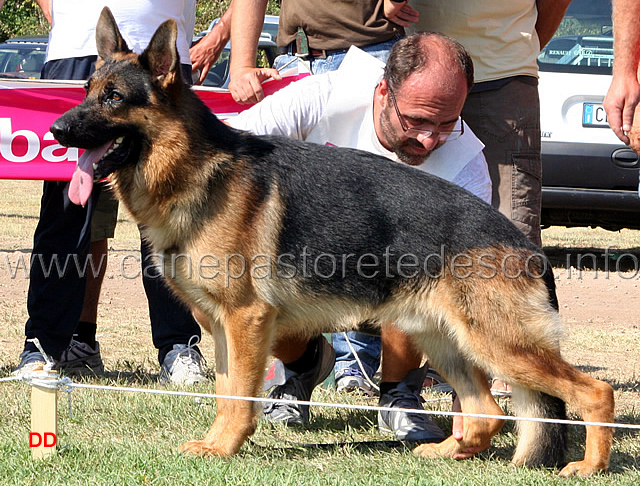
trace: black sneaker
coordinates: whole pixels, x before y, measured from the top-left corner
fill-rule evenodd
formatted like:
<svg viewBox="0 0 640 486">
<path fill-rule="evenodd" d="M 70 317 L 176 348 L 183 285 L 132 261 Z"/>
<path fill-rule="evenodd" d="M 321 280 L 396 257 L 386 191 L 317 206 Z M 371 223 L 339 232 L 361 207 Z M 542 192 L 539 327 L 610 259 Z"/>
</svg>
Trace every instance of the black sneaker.
<svg viewBox="0 0 640 486">
<path fill-rule="evenodd" d="M 62 370 L 71 373 L 84 374 L 88 373 L 95 374 L 99 374 L 104 373 L 104 365 L 101 357 L 99 344 L 97 341 L 92 348 L 89 344 L 76 340 L 72 340 L 68 347 L 64 350 L 59 361 L 56 364 L 55 369 Z"/>
<path fill-rule="evenodd" d="M 378 411 L 378 426 L 380 430 L 394 433 L 396 439 L 403 441 L 426 443 L 432 443 L 441 442 L 445 437 L 444 433 L 426 414 L 417 414 L 404 411 Z M 394 388 L 380 396 L 379 403 L 380 407 L 386 407 L 423 410 L 420 393 L 425 375 L 425 368 L 419 368 L 410 372 L 405 379 Z"/>
<path fill-rule="evenodd" d="M 314 388 L 325 380 L 333 370 L 336 354 L 334 349 L 324 337 L 319 336 L 319 359 L 312 369 L 303 373 L 296 373 L 288 369 L 280 360 L 276 360 L 269 372 L 266 383 L 281 382 L 269 393 L 268 398 L 281 399 L 296 401 L 309 401 Z M 266 420 L 272 423 L 280 423 L 290 426 L 301 426 L 309 423 L 309 406 L 295 403 L 281 403 L 265 402 L 263 406 L 263 415 Z M 276 377 L 271 379 L 269 374 Z"/>
</svg>

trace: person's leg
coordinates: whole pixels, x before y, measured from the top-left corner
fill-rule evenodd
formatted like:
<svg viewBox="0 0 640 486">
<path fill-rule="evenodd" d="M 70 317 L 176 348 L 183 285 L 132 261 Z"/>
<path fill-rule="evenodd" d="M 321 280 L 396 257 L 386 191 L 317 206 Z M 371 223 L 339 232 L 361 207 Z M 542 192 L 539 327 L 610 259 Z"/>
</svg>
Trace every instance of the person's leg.
<svg viewBox="0 0 640 486">
<path fill-rule="evenodd" d="M 104 373 L 104 366 L 101 356 L 99 344 L 96 340 L 97 324 L 97 309 L 101 283 L 106 269 L 107 239 L 90 243 L 89 258 L 93 258 L 96 265 L 92 270 L 89 266 L 87 273 L 85 296 L 82 311 L 71 341 L 62 354 L 57 364 L 57 368 L 74 373 Z"/>
<path fill-rule="evenodd" d="M 364 393 L 373 394 L 373 386 L 369 382 L 374 376 L 380 365 L 381 342 L 380 337 L 360 332 L 348 332 L 345 338 L 344 333 L 336 333 L 332 335 L 332 344 L 336 352 L 336 363 L 334 369 L 336 386 L 339 391 L 353 391 L 358 390 Z"/>
<path fill-rule="evenodd" d="M 383 348 L 382 371 L 382 383 L 398 383 L 405 379 L 408 373 L 412 370 L 420 367 L 422 359 L 422 353 L 416 350 L 408 336 L 393 325 L 388 324 L 383 326 L 382 331 L 382 344 Z"/>
<path fill-rule="evenodd" d="M 380 384 L 380 396 L 379 405 L 385 407 L 422 410 L 422 401 L 420 396 L 427 370 L 427 366 L 420 368 L 422 353 L 417 350 L 408 336 L 390 323 L 382 326 L 382 380 Z M 378 424 L 380 429 L 393 433 L 398 440 L 422 442 L 438 442 L 444 439 L 444 434 L 426 414 L 415 414 L 403 411 L 381 411 L 378 415 Z"/>
<path fill-rule="evenodd" d="M 91 242 L 89 252 L 98 266 L 95 273 L 89 272 L 86 286 L 85 297 L 79 323 L 90 323 L 95 326 L 97 322 L 97 309 L 102 285 L 106 271 L 106 267 L 108 255 L 108 240 L 106 238 Z M 91 336 L 82 336 L 88 338 Z M 95 333 L 93 338 L 95 341 Z"/>
<path fill-rule="evenodd" d="M 485 145 L 483 152 L 486 158 L 493 187 L 492 204 L 510 219 L 534 244 L 541 245 L 540 217 L 541 211 L 541 184 L 542 172 L 540 156 L 541 144 L 539 99 L 537 86 L 515 79 L 499 89 L 470 94 L 465 104 L 462 115 L 466 122 Z"/>
<path fill-rule="evenodd" d="M 84 373 L 88 372 L 101 373 L 105 370 L 101 356 L 99 344 L 96 340 L 97 324 L 97 311 L 101 289 L 106 271 L 108 254 L 108 238 L 113 238 L 117 221 L 118 203 L 113 194 L 104 184 L 100 184 L 100 194 L 97 200 L 92 218 L 91 229 L 91 242 L 89 252 L 89 265 L 87 269 L 86 290 L 81 314 L 70 345 L 64 351 L 58 364 L 59 368 L 69 372 Z"/>
<path fill-rule="evenodd" d="M 335 358 L 335 352 L 323 335 L 310 340 L 300 337 L 290 337 L 277 341 L 274 346 L 273 355 L 277 358 L 267 373 L 265 380 L 265 389 L 272 389 L 267 397 L 277 399 L 285 399 L 293 401 L 309 401 L 313 390 L 316 386 L 326 379 L 333 369 Z M 271 423 L 281 423 L 287 425 L 303 425 L 309 422 L 309 405 L 290 403 L 272 403 L 266 402 L 263 406 L 263 417 Z"/>
<path fill-rule="evenodd" d="M 102 284 L 105 276 L 108 260 L 108 239 L 114 238 L 119 206 L 118 201 L 113 193 L 105 184 L 100 183 L 101 191 L 94 210 L 91 227 L 91 243 L 89 251 L 92 256 L 93 266 L 87 277 L 87 284 L 84 302 L 78 330 L 81 337 L 86 338 L 83 342 L 90 342 L 86 339 L 95 339 L 95 333 L 91 336 L 83 332 L 80 324 L 85 323 L 95 326 L 97 322 L 97 312 Z"/>
<path fill-rule="evenodd" d="M 29 318 L 25 327 L 25 334 L 27 339 L 37 338 L 45 352 L 55 360 L 59 360 L 63 352 L 69 344 L 81 313 L 86 283 L 86 273 L 82 268 L 86 264 L 90 240 L 90 224 L 93 207 L 99 191 L 92 196 L 85 207 L 76 206 L 68 200 L 68 182 L 45 182 L 41 202 L 40 219 L 35 232 L 27 302 Z M 26 341 L 24 351 L 30 353 L 37 352 L 36 345 Z"/>
<path fill-rule="evenodd" d="M 201 337 L 201 329 L 188 308 L 170 289 L 156 264 L 154 256 L 151 249 L 145 240 L 141 238 L 142 276 L 143 284 L 148 302 L 153 345 L 158 349 L 158 359 L 161 366 L 160 381 L 184 384 L 191 384 L 207 380 L 204 368 L 204 361 L 197 345 Z"/>
</svg>

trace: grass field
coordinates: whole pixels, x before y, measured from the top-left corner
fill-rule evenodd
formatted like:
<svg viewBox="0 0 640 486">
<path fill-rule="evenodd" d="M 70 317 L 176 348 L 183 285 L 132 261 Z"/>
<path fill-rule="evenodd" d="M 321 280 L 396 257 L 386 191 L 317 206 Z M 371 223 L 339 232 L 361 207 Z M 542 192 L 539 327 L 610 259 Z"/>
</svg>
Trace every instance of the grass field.
<svg viewBox="0 0 640 486">
<path fill-rule="evenodd" d="M 409 448 L 389 441 L 391 437 L 376 430 L 376 412 L 313 407 L 311 425 L 302 431 L 260 425 L 257 432 L 236 457 L 229 459 L 207 459 L 184 457 L 176 451 L 183 441 L 204 436 L 216 412 L 215 400 L 78 389 L 72 393 L 72 418 L 69 414 L 66 394 L 59 393 L 58 454 L 41 463 L 32 461 L 27 439 L 30 425 L 29 386 L 19 382 L 0 383 L 0 485 L 174 485 L 178 484 L 281 485 L 546 485 L 551 484 L 640 485 L 640 433 L 621 429 L 616 431 L 610 472 L 590 479 L 559 480 L 555 471 L 514 468 L 508 463 L 514 449 L 513 427 L 509 422 L 493 441 L 493 447 L 472 460 L 458 462 L 450 460 L 428 461 L 414 457 Z M 121 281 L 115 273 L 105 282 L 99 315 L 101 340 L 107 375 L 90 378 L 73 378 L 82 383 L 164 389 L 157 381 L 158 364 L 150 340 L 146 303 L 139 281 Z M 566 351 L 572 361 L 595 376 L 610 381 L 616 391 L 616 422 L 640 424 L 640 331 L 636 324 L 621 326 L 592 326 L 582 317 L 568 321 L 570 331 Z M 37 217 L 40 183 L 0 181 L 0 257 L 28 254 Z M 26 279 L 10 278 L 2 259 L 0 269 L 0 378 L 7 377 L 16 365 L 24 334 Z M 598 230 L 569 230 L 555 227 L 544 231 L 545 247 L 560 249 L 615 249 L 634 252 L 640 244 L 639 232 L 612 233 Z M 137 229 L 123 214 L 109 252 L 111 263 L 115 268 L 139 247 Z M 315 391 L 314 401 L 376 405 L 377 400 L 340 394 L 328 388 Z M 576 460 L 583 454 L 584 428 L 571 426 L 569 460 Z M 213 372 L 212 338 L 204 335 L 202 345 Z M 429 408 L 450 411 L 450 400 L 446 397 L 440 401 L 427 403 Z M 215 393 L 214 382 L 191 387 L 188 391 Z M 444 431 L 450 431 L 450 418 L 434 417 Z M 562 290 L 580 282 L 560 281 Z M 510 401 L 502 398 L 499 403 L 509 412 Z M 621 296 L 618 306 L 621 313 L 627 305 Z M 616 373 L 608 376 L 604 363 Z"/>
</svg>

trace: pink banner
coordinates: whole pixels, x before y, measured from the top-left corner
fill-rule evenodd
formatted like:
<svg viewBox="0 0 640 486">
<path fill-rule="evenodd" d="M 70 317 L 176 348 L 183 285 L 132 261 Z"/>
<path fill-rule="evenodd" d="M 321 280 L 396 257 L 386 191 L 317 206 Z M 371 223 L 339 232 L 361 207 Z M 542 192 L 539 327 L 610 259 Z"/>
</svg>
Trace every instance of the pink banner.
<svg viewBox="0 0 640 486">
<path fill-rule="evenodd" d="M 64 148 L 56 142 L 49 130 L 50 125 L 63 113 L 81 102 L 84 97 L 83 82 L 16 80 L 8 80 L 0 79 L 0 179 L 65 180 L 70 180 L 78 157 L 78 148 Z M 194 89 L 211 110 L 221 118 L 227 118 L 247 109 L 250 105 L 240 105 L 234 102 L 229 92 L 222 90 L 196 87 Z M 266 96 L 298 79 L 304 75 L 284 77 L 282 81 L 266 81 L 263 86 Z"/>
</svg>

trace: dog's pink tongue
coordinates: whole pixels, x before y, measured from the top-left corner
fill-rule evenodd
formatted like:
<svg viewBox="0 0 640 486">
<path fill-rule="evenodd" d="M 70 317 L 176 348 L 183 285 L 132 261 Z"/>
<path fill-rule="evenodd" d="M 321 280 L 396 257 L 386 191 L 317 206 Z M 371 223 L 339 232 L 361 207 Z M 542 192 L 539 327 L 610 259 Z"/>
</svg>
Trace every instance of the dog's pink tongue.
<svg viewBox="0 0 640 486">
<path fill-rule="evenodd" d="M 68 193 L 70 201 L 77 205 L 85 206 L 91 194 L 93 186 L 93 176 L 94 172 L 93 165 L 100 160 L 112 144 L 112 142 L 110 142 L 96 149 L 87 149 L 79 159 L 71 180 Z"/>
</svg>

